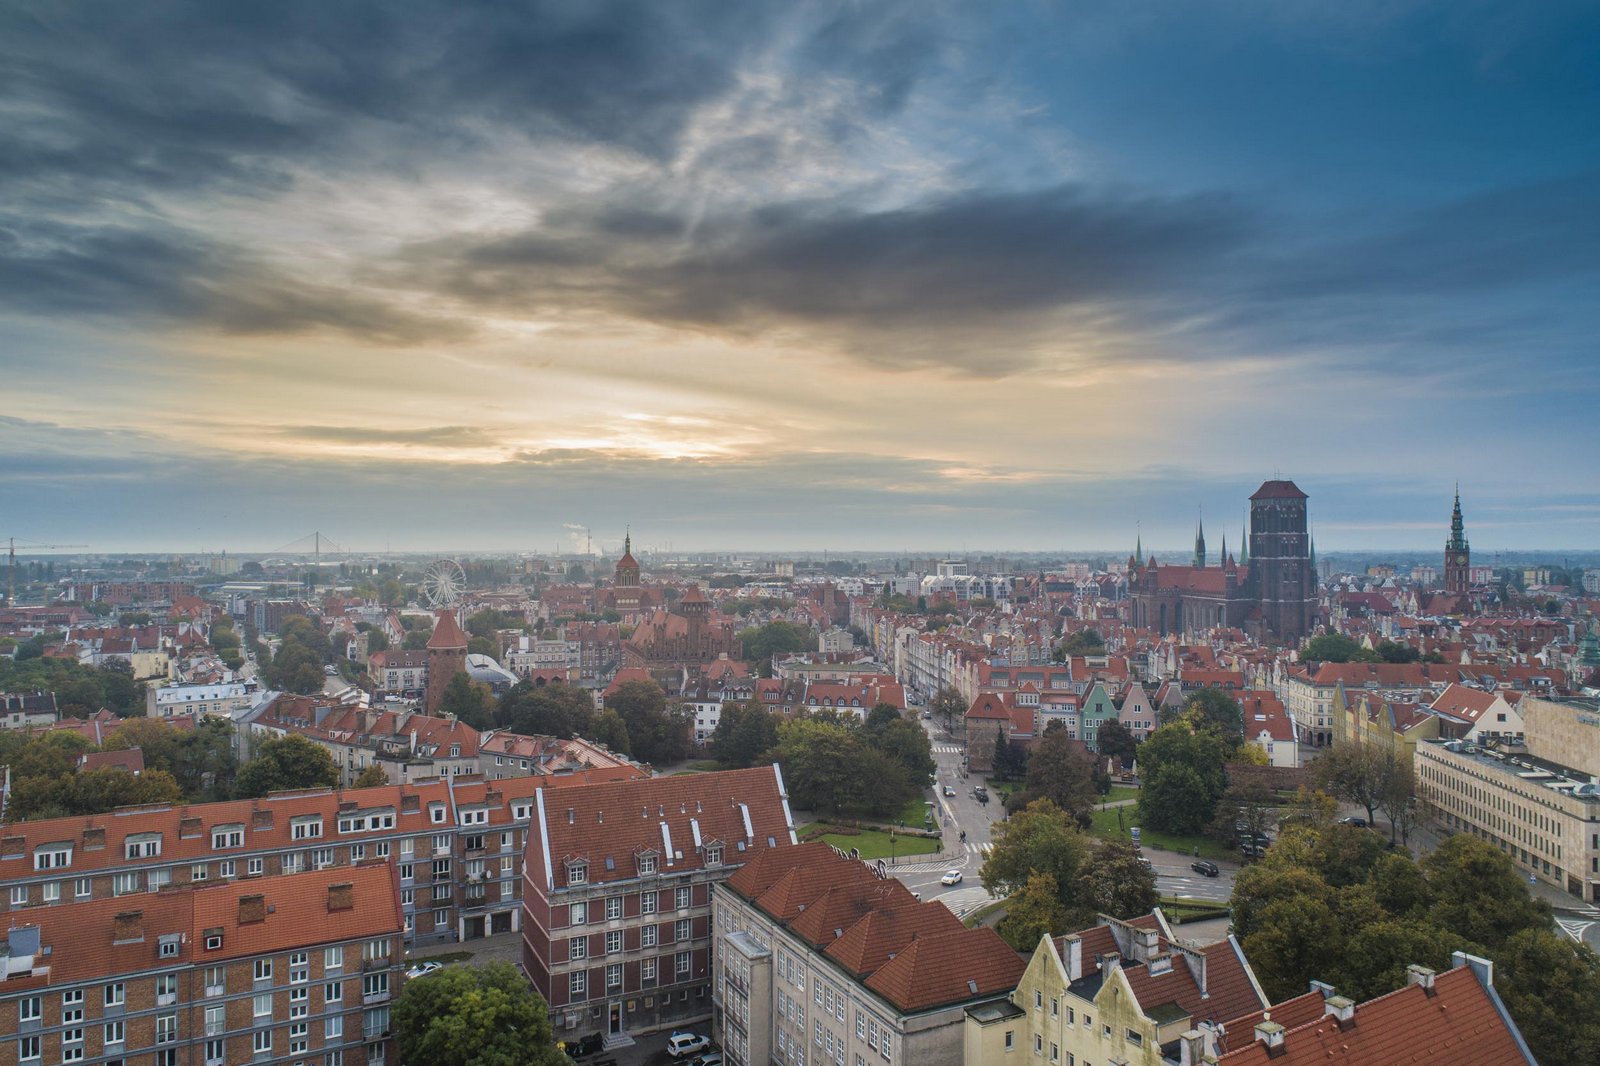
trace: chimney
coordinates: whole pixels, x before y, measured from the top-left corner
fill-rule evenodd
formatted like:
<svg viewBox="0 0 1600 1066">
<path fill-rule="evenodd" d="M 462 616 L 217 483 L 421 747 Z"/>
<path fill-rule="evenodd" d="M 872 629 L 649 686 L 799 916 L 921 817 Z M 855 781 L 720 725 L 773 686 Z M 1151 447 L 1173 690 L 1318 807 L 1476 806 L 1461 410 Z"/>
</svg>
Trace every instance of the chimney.
<svg viewBox="0 0 1600 1066">
<path fill-rule="evenodd" d="M 328 885 L 328 893 L 327 908 L 329 912 L 354 910 L 353 883 L 349 882 L 342 882 Z"/>
<path fill-rule="evenodd" d="M 129 911 L 117 913 L 114 918 L 113 937 L 113 943 L 118 944 L 143 941 L 143 932 L 142 911 Z"/>
<path fill-rule="evenodd" d="M 1421 986 L 1430 997 L 1434 994 L 1435 970 L 1416 964 L 1412 964 L 1407 967 L 1407 976 L 1408 984 Z"/>
<path fill-rule="evenodd" d="M 252 811 L 252 830 L 271 830 L 274 825 L 274 816 L 272 810 L 256 809 Z"/>
<path fill-rule="evenodd" d="M 1335 995 L 1325 1000 L 1325 1016 L 1331 1016 L 1339 1023 L 1341 1028 L 1353 1022 L 1356 1006 L 1354 1002 L 1347 997 Z"/>
<path fill-rule="evenodd" d="M 259 894 L 243 895 L 239 898 L 237 924 L 242 925 L 259 923 L 265 921 L 266 907 L 264 895 Z"/>
<path fill-rule="evenodd" d="M 1179 1037 L 1179 1066 L 1203 1066 L 1206 1045 L 1204 1036 L 1196 1029 L 1189 1029 Z"/>
<path fill-rule="evenodd" d="M 1159 929 L 1138 929 L 1133 947 L 1135 958 L 1140 961 L 1149 962 L 1159 953 Z"/>
<path fill-rule="evenodd" d="M 1172 956 L 1168 953 L 1163 953 L 1151 957 L 1148 961 L 1148 973 L 1154 976 L 1167 973 L 1172 970 Z"/>
<path fill-rule="evenodd" d="M 98 849 L 104 848 L 106 843 L 106 830 L 102 827 L 86 827 L 83 833 L 83 846 L 85 850 Z"/>
<path fill-rule="evenodd" d="M 1063 961 L 1067 969 L 1069 980 L 1075 981 L 1083 977 L 1082 962 L 1082 940 L 1075 933 L 1063 938 L 1063 943 L 1066 950 Z"/>
<path fill-rule="evenodd" d="M 1283 1047 L 1285 1031 L 1282 1025 L 1270 1020 L 1270 1012 L 1263 1015 L 1263 1020 L 1254 1027 L 1254 1039 L 1258 1042 L 1263 1043 L 1269 1050 Z"/>
<path fill-rule="evenodd" d="M 1107 975 L 1121 966 L 1122 958 L 1119 952 L 1110 952 L 1098 958 L 1100 970 L 1103 975 Z"/>
<path fill-rule="evenodd" d="M 1335 986 L 1325 982 L 1313 979 L 1310 983 L 1310 990 L 1321 994 L 1325 1000 L 1331 997 L 1335 994 Z"/>
<path fill-rule="evenodd" d="M 1494 965 L 1492 961 L 1460 951 L 1452 952 L 1452 967 L 1468 966 L 1472 971 L 1474 975 L 1482 986 L 1486 988 L 1493 988 Z"/>
</svg>

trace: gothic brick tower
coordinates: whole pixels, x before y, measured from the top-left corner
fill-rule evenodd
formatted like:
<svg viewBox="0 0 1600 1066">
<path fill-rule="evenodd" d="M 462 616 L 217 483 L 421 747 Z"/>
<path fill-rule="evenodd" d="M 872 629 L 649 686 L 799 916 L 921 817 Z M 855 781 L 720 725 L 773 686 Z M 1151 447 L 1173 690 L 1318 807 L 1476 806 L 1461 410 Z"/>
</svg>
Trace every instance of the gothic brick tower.
<svg viewBox="0 0 1600 1066">
<path fill-rule="evenodd" d="M 423 713 L 434 715 L 440 706 L 445 689 L 456 673 L 465 671 L 469 640 L 459 624 L 454 610 L 437 610 L 435 626 L 427 645 L 428 672 Z"/>
<path fill-rule="evenodd" d="M 1451 535 L 1446 545 L 1444 564 L 1444 585 L 1446 593 L 1467 594 L 1469 589 L 1470 561 L 1470 548 L 1464 533 L 1464 525 L 1459 496 L 1459 486 L 1456 490 L 1451 523 Z"/>
<path fill-rule="evenodd" d="M 1250 527 L 1248 545 L 1250 586 L 1258 605 L 1261 629 L 1287 643 L 1298 643 L 1310 633 L 1316 590 L 1308 531 L 1307 496 L 1291 480 L 1267 480 L 1250 499 Z"/>
<path fill-rule="evenodd" d="M 631 553 L 631 529 L 625 536 L 624 553 L 615 566 L 613 582 L 613 604 L 628 622 L 632 622 L 642 609 L 641 574 L 640 566 Z"/>
</svg>

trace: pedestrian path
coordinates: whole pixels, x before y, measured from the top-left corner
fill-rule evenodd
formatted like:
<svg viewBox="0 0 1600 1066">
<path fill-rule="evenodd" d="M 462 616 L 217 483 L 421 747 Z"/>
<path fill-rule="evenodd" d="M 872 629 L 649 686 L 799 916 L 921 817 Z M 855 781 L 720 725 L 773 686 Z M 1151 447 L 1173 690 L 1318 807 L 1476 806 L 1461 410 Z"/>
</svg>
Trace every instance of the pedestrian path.
<svg viewBox="0 0 1600 1066">
<path fill-rule="evenodd" d="M 992 901 L 993 897 L 980 884 L 969 888 L 960 888 L 954 891 L 941 894 L 937 897 L 938 901 L 945 904 L 958 917 L 964 917 L 976 909 Z"/>
<path fill-rule="evenodd" d="M 932 751 L 936 754 L 959 754 L 963 752 L 962 746 L 951 744 L 933 744 Z"/>
<path fill-rule="evenodd" d="M 987 856 L 993 849 L 993 843 L 985 843 L 977 844 L 968 842 L 965 846 L 967 851 L 972 854 L 982 857 Z"/>
<path fill-rule="evenodd" d="M 1600 910 L 1592 906 L 1582 906 L 1570 909 L 1571 916 L 1555 918 L 1555 922 L 1559 928 L 1576 942 L 1582 944 L 1588 929 L 1600 921 Z"/>
</svg>

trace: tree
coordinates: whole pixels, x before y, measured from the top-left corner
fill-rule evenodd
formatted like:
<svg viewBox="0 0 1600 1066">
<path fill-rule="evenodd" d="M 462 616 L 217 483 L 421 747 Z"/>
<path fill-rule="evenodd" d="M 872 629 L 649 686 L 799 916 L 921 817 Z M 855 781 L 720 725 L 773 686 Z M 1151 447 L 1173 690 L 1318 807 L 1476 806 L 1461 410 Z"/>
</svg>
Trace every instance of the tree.
<svg viewBox="0 0 1600 1066">
<path fill-rule="evenodd" d="M 369 655 L 390 649 L 390 643 L 386 634 L 382 629 L 372 628 L 367 633 L 367 650 Z"/>
<path fill-rule="evenodd" d="M 979 871 L 983 885 L 993 896 L 1009 896 L 1021 891 L 1031 876 L 1043 873 L 1053 878 L 1060 891 L 1076 885 L 1079 868 L 1090 853 L 1090 842 L 1072 817 L 1047 800 L 1039 800 L 996 825 L 993 846 Z"/>
<path fill-rule="evenodd" d="M 1352 639 L 1341 634 L 1331 633 L 1317 636 L 1309 640 L 1301 651 L 1301 659 L 1310 662 L 1348 663 L 1361 650 L 1359 644 Z"/>
<path fill-rule="evenodd" d="M 352 787 L 357 788 L 367 788 L 384 786 L 390 783 L 387 775 L 381 765 L 375 763 L 363 769 L 356 778 Z"/>
<path fill-rule="evenodd" d="M 1600 958 L 1585 945 L 1575 943 L 1546 929 L 1528 929 L 1510 936 L 1496 957 L 1495 986 L 1538 1062 L 1546 1063 L 1600 1063 Z"/>
<path fill-rule="evenodd" d="M 1085 926 L 1093 922 L 1096 915 L 1104 913 L 1118 918 L 1129 919 L 1149 912 L 1159 900 L 1154 870 L 1143 862 L 1138 848 L 1127 840 L 1097 840 L 1080 868 L 1072 888 L 1072 901 L 1077 909 L 1076 917 Z"/>
<path fill-rule="evenodd" d="M 1379 659 L 1386 663 L 1399 664 L 1419 662 L 1420 654 L 1416 647 L 1385 639 L 1380 641 L 1373 650 Z"/>
<path fill-rule="evenodd" d="M 626 726 L 634 758 L 657 766 L 682 761 L 688 750 L 689 717 L 680 710 L 668 710 L 664 691 L 654 681 L 627 681 L 605 700 L 607 709 L 617 711 Z"/>
<path fill-rule="evenodd" d="M 1327 749 L 1311 763 L 1311 775 L 1318 786 L 1342 801 L 1364 807 L 1369 824 L 1375 822 L 1375 811 L 1382 802 L 1389 759 L 1377 745 L 1340 742 Z"/>
<path fill-rule="evenodd" d="M 745 659 L 755 662 L 761 669 L 764 676 L 769 673 L 772 656 L 779 654 L 812 650 L 817 638 L 809 627 L 782 621 L 774 621 L 757 628 L 743 630 L 738 635 L 741 642 Z"/>
<path fill-rule="evenodd" d="M 1157 729 L 1140 747 L 1142 785 L 1138 805 L 1139 816 L 1145 824 L 1155 829 L 1184 834 L 1194 834 L 1212 820 L 1224 788 L 1224 744 L 1215 732 L 1209 729 L 1195 730 L 1180 721 Z"/>
<path fill-rule="evenodd" d="M 1023 760 L 1014 747 L 1003 725 L 996 733 L 991 760 L 991 775 L 995 780 L 1006 781 L 1018 776 L 1024 769 Z"/>
<path fill-rule="evenodd" d="M 496 720 L 501 726 L 519 734 L 552 736 L 564 739 L 592 734 L 596 712 L 593 698 L 587 690 L 564 684 L 537 685 L 529 681 L 523 681 L 510 688 L 502 698 L 496 712 Z"/>
<path fill-rule="evenodd" d="M 1105 721 L 1098 729 L 1097 742 L 1099 753 L 1103 756 L 1116 759 L 1119 765 L 1126 768 L 1132 765 L 1137 756 L 1138 740 L 1121 722 L 1113 719 Z"/>
<path fill-rule="evenodd" d="M 465 671 L 457 671 L 451 678 L 441 695 L 438 711 L 441 716 L 453 715 L 462 722 L 478 730 L 487 730 L 493 727 L 494 719 L 491 694 L 487 687 L 473 682 Z"/>
<path fill-rule="evenodd" d="M 938 690 L 930 699 L 928 706 L 929 711 L 947 732 L 954 732 L 956 723 L 964 721 L 964 717 L 968 708 L 968 703 L 955 688 L 947 686 Z"/>
<path fill-rule="evenodd" d="M 1178 716 L 1192 723 L 1193 728 L 1212 727 L 1223 740 L 1227 750 L 1231 754 L 1243 743 L 1243 713 L 1240 704 L 1220 688 L 1199 688 L 1188 696 Z"/>
<path fill-rule="evenodd" d="M 1529 895 L 1511 859 L 1488 842 L 1463 833 L 1448 838 L 1423 859 L 1421 865 L 1434 899 L 1428 918 L 1440 927 L 1452 930 L 1492 952 L 1517 933 L 1527 929 L 1548 929 L 1552 921 L 1550 905 Z"/>
<path fill-rule="evenodd" d="M 1247 782 L 1231 782 L 1218 803 L 1210 834 L 1231 846 L 1243 839 L 1258 839 L 1265 836 L 1275 819 L 1275 796 L 1272 790 L 1258 780 L 1252 779 Z"/>
<path fill-rule="evenodd" d="M 1342 939 L 1338 919 L 1329 903 L 1313 895 L 1274 899 L 1262 909 L 1255 931 L 1242 938 L 1242 946 L 1270 999 L 1276 1002 L 1297 995 L 1314 979 L 1321 979 L 1330 974 L 1340 958 Z"/>
<path fill-rule="evenodd" d="M 1057 728 L 1053 722 L 1035 746 L 1028 758 L 1024 782 L 1024 791 L 1031 801 L 1037 799 L 1047 799 L 1082 823 L 1082 816 L 1091 813 L 1098 797 L 1095 781 L 1095 764 L 1078 741 L 1069 737 L 1066 728 Z"/>
<path fill-rule="evenodd" d="M 569 1060 L 555 1046 L 547 1006 L 511 963 L 496 962 L 480 966 L 452 966 L 406 983 L 393 1009 L 392 1020 L 400 1061 L 436 1066 L 559 1066 Z"/>
<path fill-rule="evenodd" d="M 904 768 L 908 780 L 919 788 L 931 782 L 937 769 L 928 735 L 918 723 L 904 718 L 892 707 L 887 707 L 888 715 L 874 713 L 861 728 L 864 742 L 880 751 Z"/>
<path fill-rule="evenodd" d="M 594 724 L 592 738 L 596 742 L 605 746 L 614 752 L 626 755 L 631 753 L 631 741 L 626 723 L 616 711 L 608 709 L 597 716 Z"/>
<path fill-rule="evenodd" d="M 1100 655 L 1105 653 L 1105 645 L 1103 637 L 1093 627 L 1080 630 L 1069 635 L 1060 643 L 1059 650 L 1061 659 L 1076 655 Z"/>
<path fill-rule="evenodd" d="M 743 768 L 756 765 L 778 744 L 778 718 L 755 699 L 745 706 L 725 705 L 713 742 L 712 753 L 719 762 L 730 768 Z"/>
<path fill-rule="evenodd" d="M 1409 964 L 1423 965 L 1440 972 L 1450 968 L 1452 952 L 1470 947 L 1460 936 L 1430 923 L 1383 918 L 1366 924 L 1345 939 L 1340 962 L 1329 974 L 1341 993 L 1359 1002 L 1384 994 L 1405 984 Z"/>
<path fill-rule="evenodd" d="M 338 784 L 339 772 L 327 750 L 310 740 L 293 733 L 265 740 L 257 747 L 255 756 L 240 767 L 236 780 L 236 793 L 239 798 L 260 797 L 274 791 L 305 788 L 332 787 Z"/>
<path fill-rule="evenodd" d="M 1029 876 L 1021 889 L 1007 901 L 1005 915 L 998 924 L 997 932 L 1015 951 L 1032 952 L 1043 936 L 1059 934 L 1068 931 L 1070 918 L 1066 907 L 1061 903 L 1059 887 L 1055 877 L 1047 873 L 1034 873 Z"/>
</svg>

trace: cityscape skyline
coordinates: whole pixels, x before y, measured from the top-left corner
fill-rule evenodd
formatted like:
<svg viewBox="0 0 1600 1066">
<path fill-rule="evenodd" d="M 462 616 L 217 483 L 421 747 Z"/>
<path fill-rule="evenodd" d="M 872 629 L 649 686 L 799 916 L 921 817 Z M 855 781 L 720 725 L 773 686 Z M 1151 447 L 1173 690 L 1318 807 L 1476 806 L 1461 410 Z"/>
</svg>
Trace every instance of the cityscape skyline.
<svg viewBox="0 0 1600 1066">
<path fill-rule="evenodd" d="M 1589 5 L 1232 3 L 1199 8 L 871 5 L 601 5 L 482 8 L 419 2 L 220 12 L 183 3 L 99 11 L 19 4 L 0 12 L 0 98 L 11 144 L 0 189 L 0 491 L 19 537 L 137 549 L 232 542 L 271 546 L 324 524 L 364 543 L 545 543 L 565 525 L 655 524 L 663 541 L 801 548 L 975 543 L 1131 543 L 1135 526 L 1178 543 L 1199 507 L 1225 527 L 1250 486 L 1277 469 L 1308 487 L 1319 542 L 1329 549 L 1431 546 L 1457 480 L 1482 543 L 1513 550 L 1600 543 L 1600 475 L 1583 446 L 1596 400 L 1593 281 L 1600 268 L 1599 76 L 1584 45 L 1599 27 Z"/>
</svg>

